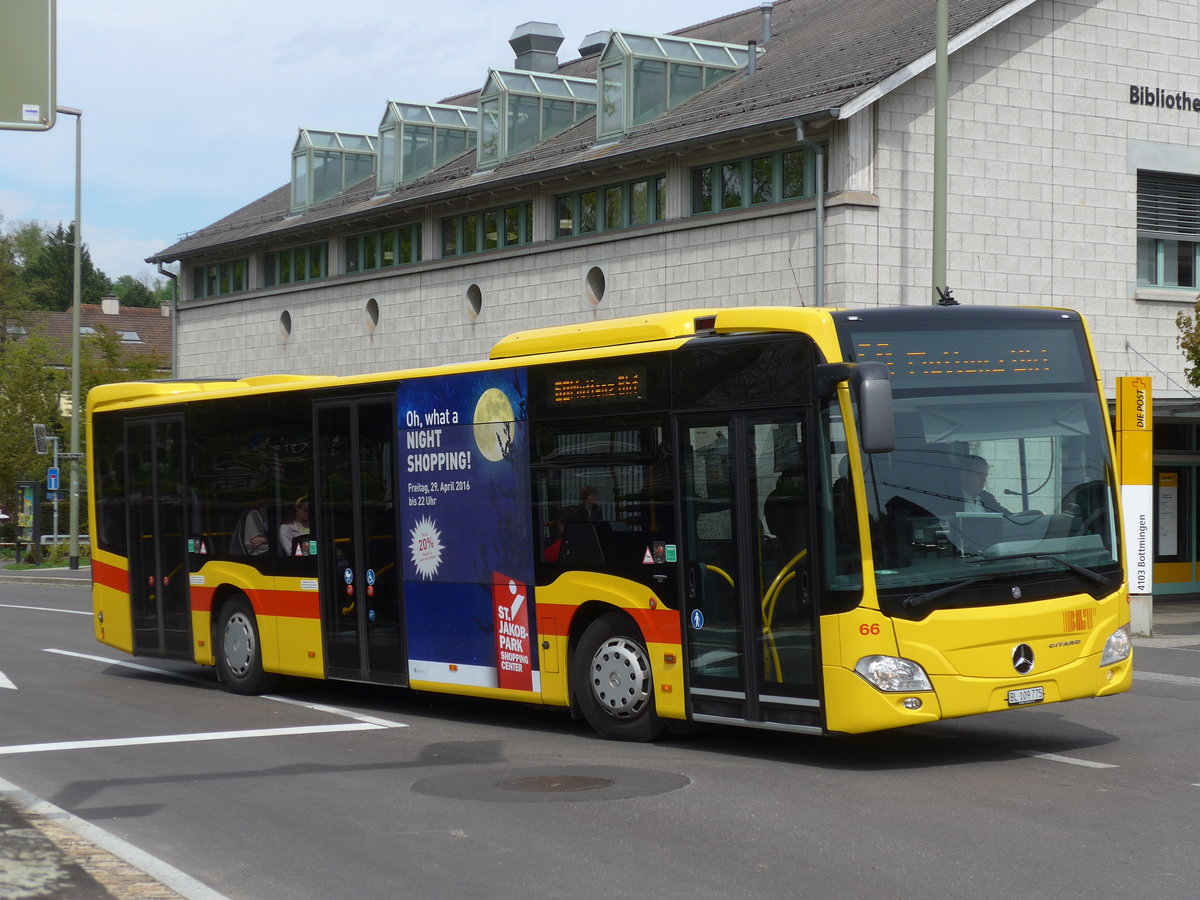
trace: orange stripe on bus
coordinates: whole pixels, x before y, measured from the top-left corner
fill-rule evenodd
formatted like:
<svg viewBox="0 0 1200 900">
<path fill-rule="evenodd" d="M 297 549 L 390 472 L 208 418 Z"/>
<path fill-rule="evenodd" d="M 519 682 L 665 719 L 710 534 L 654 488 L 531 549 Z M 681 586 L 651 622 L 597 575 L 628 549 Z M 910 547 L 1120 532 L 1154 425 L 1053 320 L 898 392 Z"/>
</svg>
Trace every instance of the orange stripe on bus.
<svg viewBox="0 0 1200 900">
<path fill-rule="evenodd" d="M 249 598 L 256 615 L 278 616 L 317 619 L 320 615 L 318 595 L 316 591 L 285 591 L 261 589 L 246 589 L 245 593 Z M 211 613 L 213 608 L 213 599 L 216 591 L 214 587 L 193 585 L 191 589 L 191 606 L 193 611 Z"/>
<path fill-rule="evenodd" d="M 93 559 L 91 566 L 93 584 L 107 587 L 125 594 L 129 593 L 129 586 L 128 571 L 99 560 Z"/>
<path fill-rule="evenodd" d="M 681 642 L 681 625 L 678 611 L 666 608 L 654 609 L 622 609 L 638 623 L 646 642 L 676 644 Z M 572 605 L 539 602 L 536 607 L 537 611 L 539 635 L 565 637 L 569 635 L 571 620 L 579 607 Z"/>
</svg>

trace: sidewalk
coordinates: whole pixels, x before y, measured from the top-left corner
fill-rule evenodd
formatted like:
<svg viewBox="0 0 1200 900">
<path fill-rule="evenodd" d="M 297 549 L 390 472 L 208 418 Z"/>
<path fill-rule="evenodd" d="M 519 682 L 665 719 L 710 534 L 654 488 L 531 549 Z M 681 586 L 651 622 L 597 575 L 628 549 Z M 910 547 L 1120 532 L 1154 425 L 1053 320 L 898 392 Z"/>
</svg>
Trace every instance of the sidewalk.
<svg viewBox="0 0 1200 900">
<path fill-rule="evenodd" d="M 52 584 L 73 585 L 91 587 L 91 573 L 90 564 L 82 562 L 79 568 L 73 570 L 65 566 L 58 568 L 30 569 L 18 569 L 0 568 L 0 584 L 11 583 Z"/>
</svg>

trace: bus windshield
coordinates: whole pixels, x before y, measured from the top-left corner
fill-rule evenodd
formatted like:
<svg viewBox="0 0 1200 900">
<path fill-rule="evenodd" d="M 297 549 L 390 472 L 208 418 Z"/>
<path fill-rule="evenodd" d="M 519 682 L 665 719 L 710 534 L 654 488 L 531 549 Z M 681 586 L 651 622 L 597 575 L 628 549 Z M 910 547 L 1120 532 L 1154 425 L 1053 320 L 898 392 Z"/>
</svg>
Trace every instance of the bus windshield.
<svg viewBox="0 0 1200 900">
<path fill-rule="evenodd" d="M 893 615 L 924 616 L 933 608 L 1020 602 L 1072 592 L 1103 596 L 1120 586 L 1115 488 L 1104 416 L 1079 328 L 1064 327 L 1035 337 L 1045 362 L 1042 371 L 1004 370 L 1012 357 L 1011 335 L 1002 336 L 996 347 L 982 347 L 978 332 L 957 331 L 905 335 L 890 331 L 886 341 L 859 341 L 858 359 L 884 358 L 883 347 L 896 357 L 945 359 L 947 347 L 970 348 L 972 368 L 908 370 L 891 363 L 896 431 L 895 447 L 891 453 L 864 455 L 865 486 L 877 587 L 882 608 Z"/>
</svg>

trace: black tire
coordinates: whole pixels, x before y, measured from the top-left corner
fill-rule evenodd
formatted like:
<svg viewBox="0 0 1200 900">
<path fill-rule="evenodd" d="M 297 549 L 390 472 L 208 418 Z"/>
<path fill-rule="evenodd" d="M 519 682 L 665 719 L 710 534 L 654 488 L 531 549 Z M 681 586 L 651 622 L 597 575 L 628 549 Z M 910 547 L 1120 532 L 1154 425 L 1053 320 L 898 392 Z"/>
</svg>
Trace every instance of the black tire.
<svg viewBox="0 0 1200 900">
<path fill-rule="evenodd" d="M 214 638 L 217 667 L 220 680 L 226 689 L 238 694 L 256 694 L 274 690 L 280 683 L 280 675 L 263 672 L 261 646 L 256 619 L 248 599 L 242 593 L 233 596 L 222 605 Z"/>
<path fill-rule="evenodd" d="M 602 737 L 613 740 L 646 741 L 658 738 L 667 731 L 667 725 L 656 714 L 653 681 L 649 657 L 638 629 L 627 616 L 620 613 L 608 613 L 595 620 L 585 628 L 575 649 L 571 664 L 572 683 L 576 702 L 585 719 Z"/>
</svg>

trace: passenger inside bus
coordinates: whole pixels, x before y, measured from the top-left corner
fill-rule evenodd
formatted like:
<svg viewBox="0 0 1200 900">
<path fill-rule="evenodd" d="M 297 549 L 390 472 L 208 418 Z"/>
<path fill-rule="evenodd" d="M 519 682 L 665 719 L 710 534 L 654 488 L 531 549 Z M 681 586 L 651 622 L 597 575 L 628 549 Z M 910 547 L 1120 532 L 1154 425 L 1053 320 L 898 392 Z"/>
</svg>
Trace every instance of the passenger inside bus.
<svg viewBox="0 0 1200 900">
<path fill-rule="evenodd" d="M 303 495 L 297 499 L 289 511 L 279 529 L 279 547 L 282 554 L 292 556 L 307 555 L 307 541 L 301 540 L 310 534 L 310 501 L 308 495 Z"/>
<path fill-rule="evenodd" d="M 257 556 L 266 554 L 270 551 L 271 543 L 269 536 L 270 531 L 267 521 L 268 502 L 264 500 L 256 503 L 242 513 L 233 532 L 230 550 L 233 555 L 239 556 L 246 555 Z"/>
<path fill-rule="evenodd" d="M 543 550 L 543 557 L 546 562 L 558 562 L 561 552 L 564 534 L 568 523 L 583 521 L 581 512 L 579 507 L 564 507 L 559 510 L 555 523 L 556 535 L 554 540 Z"/>
</svg>

